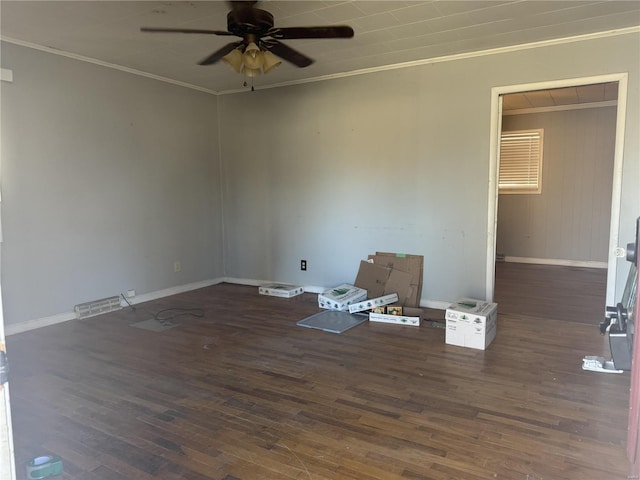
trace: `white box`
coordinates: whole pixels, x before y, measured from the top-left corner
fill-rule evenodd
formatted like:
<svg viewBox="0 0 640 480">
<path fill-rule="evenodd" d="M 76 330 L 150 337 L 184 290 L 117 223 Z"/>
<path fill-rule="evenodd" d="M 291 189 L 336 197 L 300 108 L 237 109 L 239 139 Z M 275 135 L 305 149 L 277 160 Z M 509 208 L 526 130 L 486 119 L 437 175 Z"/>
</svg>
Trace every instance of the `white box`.
<svg viewBox="0 0 640 480">
<path fill-rule="evenodd" d="M 387 295 L 367 300 L 361 302 L 349 305 L 349 313 L 355 313 L 360 312 L 365 310 L 369 310 L 375 307 L 384 306 L 398 301 L 398 297 L 397 293 Z"/>
<path fill-rule="evenodd" d="M 446 325 L 445 342 L 448 344 L 484 350 L 495 339 L 497 328 L 497 304 L 468 298 L 462 298 L 450 306 L 446 311 Z"/>
<path fill-rule="evenodd" d="M 367 298 L 367 291 L 349 284 L 342 284 L 340 286 L 327 290 L 318 296 L 318 304 L 320 308 L 343 311 L 348 309 L 349 305 L 359 302 Z"/>
<path fill-rule="evenodd" d="M 369 313 L 369 321 L 388 323 L 416 326 L 420 326 L 420 322 L 421 318 L 418 316 L 416 317 L 400 315 L 394 315 L 374 313 Z"/>
<path fill-rule="evenodd" d="M 259 294 L 286 298 L 290 298 L 304 293 L 304 288 L 301 286 L 281 284 L 268 284 L 259 287 Z"/>
</svg>

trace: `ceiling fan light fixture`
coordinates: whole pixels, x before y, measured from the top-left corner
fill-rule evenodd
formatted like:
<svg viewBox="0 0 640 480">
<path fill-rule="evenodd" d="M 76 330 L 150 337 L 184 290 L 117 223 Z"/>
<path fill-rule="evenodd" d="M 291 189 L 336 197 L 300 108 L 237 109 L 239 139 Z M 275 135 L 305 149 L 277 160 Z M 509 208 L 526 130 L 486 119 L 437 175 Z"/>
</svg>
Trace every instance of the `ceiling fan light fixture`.
<svg viewBox="0 0 640 480">
<path fill-rule="evenodd" d="M 238 49 L 234 49 L 222 58 L 222 61 L 226 64 L 237 73 L 241 73 L 243 61 L 243 56 L 242 52 Z"/>
<path fill-rule="evenodd" d="M 264 63 L 264 57 L 258 46 L 254 42 L 250 42 L 247 46 L 243 55 L 243 61 L 245 68 L 252 69 L 261 69 Z"/>
<path fill-rule="evenodd" d="M 256 69 L 248 68 L 245 65 L 242 71 L 246 77 L 256 77 L 261 75 L 263 71 L 259 68 Z"/>
<path fill-rule="evenodd" d="M 264 60 L 263 65 L 263 70 L 264 74 L 268 73 L 275 68 L 279 66 L 282 62 L 278 57 L 269 51 L 262 52 Z"/>
</svg>

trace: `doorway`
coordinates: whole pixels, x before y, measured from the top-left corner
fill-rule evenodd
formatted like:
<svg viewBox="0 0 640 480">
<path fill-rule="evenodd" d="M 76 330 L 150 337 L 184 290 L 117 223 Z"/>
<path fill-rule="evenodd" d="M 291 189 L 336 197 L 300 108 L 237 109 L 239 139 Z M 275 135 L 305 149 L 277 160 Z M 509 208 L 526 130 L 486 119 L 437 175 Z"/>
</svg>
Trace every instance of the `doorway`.
<svg viewBox="0 0 640 480">
<path fill-rule="evenodd" d="M 552 93 L 567 97 L 579 91 L 583 92 L 583 100 L 574 99 L 573 103 L 584 103 L 572 109 L 592 109 L 596 100 L 602 104 L 612 124 L 613 161 L 609 163 L 605 192 L 605 205 L 597 215 L 601 238 L 587 246 L 592 250 L 588 254 L 584 250 L 585 240 L 576 233 L 572 239 L 565 233 L 561 245 L 551 245 L 553 236 L 540 231 L 542 210 L 535 211 L 541 198 L 525 200 L 526 195 L 513 195 L 511 205 L 504 203 L 512 210 L 514 205 L 526 206 L 529 217 L 525 226 L 530 232 L 520 232 L 515 236 L 522 245 L 511 243 L 508 248 L 513 252 L 504 252 L 526 269 L 549 267 L 551 278 L 559 277 L 552 269 L 561 268 L 578 271 L 583 268 L 592 277 L 599 272 L 595 288 L 604 288 L 598 319 L 604 314 L 605 305 L 614 304 L 616 276 L 616 248 L 618 244 L 618 235 L 623 144 L 627 78 L 626 74 L 608 75 L 534 84 L 495 87 L 492 92 L 491 148 L 487 256 L 487 299 L 494 299 L 496 284 L 496 260 L 500 252 L 495 249 L 504 245 L 505 238 L 498 238 L 502 233 L 499 228 L 499 216 L 502 225 L 508 215 L 499 215 L 498 174 L 501 131 L 526 126 L 525 117 L 533 113 L 539 118 L 550 115 L 559 101 L 552 98 Z M 559 221 L 569 219 L 580 227 L 580 220 L 569 207 L 557 206 L 553 213 Z M 505 111 L 522 115 L 518 120 L 508 119 L 503 122 Z M 598 100 L 587 99 L 587 92 L 603 92 Z M 558 179 L 546 179 L 543 172 L 542 182 L 549 181 L 557 183 Z M 613 89 L 617 90 L 617 106 L 612 96 Z M 569 165 L 567 175 L 579 167 Z M 560 185 L 555 185 L 556 190 L 563 188 L 562 179 Z M 591 171 L 590 175 L 602 175 Z"/>
</svg>

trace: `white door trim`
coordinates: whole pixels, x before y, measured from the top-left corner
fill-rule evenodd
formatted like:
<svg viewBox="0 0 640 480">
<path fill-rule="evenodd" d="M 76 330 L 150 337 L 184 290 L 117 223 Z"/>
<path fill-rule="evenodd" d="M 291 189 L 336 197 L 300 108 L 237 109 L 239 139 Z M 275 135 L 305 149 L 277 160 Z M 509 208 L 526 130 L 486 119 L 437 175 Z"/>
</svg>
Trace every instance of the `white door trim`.
<svg viewBox="0 0 640 480">
<path fill-rule="evenodd" d="M 494 295 L 495 281 L 495 259 L 498 197 L 497 179 L 498 171 L 500 136 L 502 120 L 502 95 L 534 90 L 542 90 L 617 81 L 618 85 L 618 95 L 613 180 L 609 242 L 607 283 L 606 290 L 606 305 L 615 305 L 615 288 L 617 265 L 617 260 L 615 252 L 619 242 L 619 230 L 624 142 L 627 96 L 628 72 L 533 83 L 493 87 L 491 91 L 491 111 L 489 181 L 488 204 L 486 286 L 486 300 L 492 300 Z"/>
<path fill-rule="evenodd" d="M 3 479 L 11 480 L 15 480 L 17 475 L 16 472 L 11 412 L 10 402 L 9 386 L 7 382 L 0 391 L 0 472 L 4 472 Z M 0 287 L 0 345 L 6 346 L 1 290 Z M 12 70 L 0 68 L 0 81 L 13 82 L 13 74 Z M 0 246 L 2 243 L 2 229 L 0 220 Z"/>
</svg>

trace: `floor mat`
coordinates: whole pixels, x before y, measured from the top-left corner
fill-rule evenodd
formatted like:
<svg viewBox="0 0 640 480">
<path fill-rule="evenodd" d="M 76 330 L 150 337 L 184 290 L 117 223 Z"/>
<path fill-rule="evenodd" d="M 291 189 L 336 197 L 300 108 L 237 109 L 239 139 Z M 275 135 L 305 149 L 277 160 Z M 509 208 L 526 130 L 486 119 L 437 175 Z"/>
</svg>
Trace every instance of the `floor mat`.
<svg viewBox="0 0 640 480">
<path fill-rule="evenodd" d="M 153 318 L 148 320 L 143 321 L 132 324 L 130 326 L 156 332 L 160 332 L 176 327 L 180 326 L 180 324 L 175 324 L 168 321 L 160 321 Z"/>
<path fill-rule="evenodd" d="M 341 333 L 366 321 L 369 317 L 365 314 L 351 314 L 347 312 L 341 311 L 326 310 L 318 313 L 297 322 L 298 326 L 317 329 L 332 333 Z"/>
</svg>

